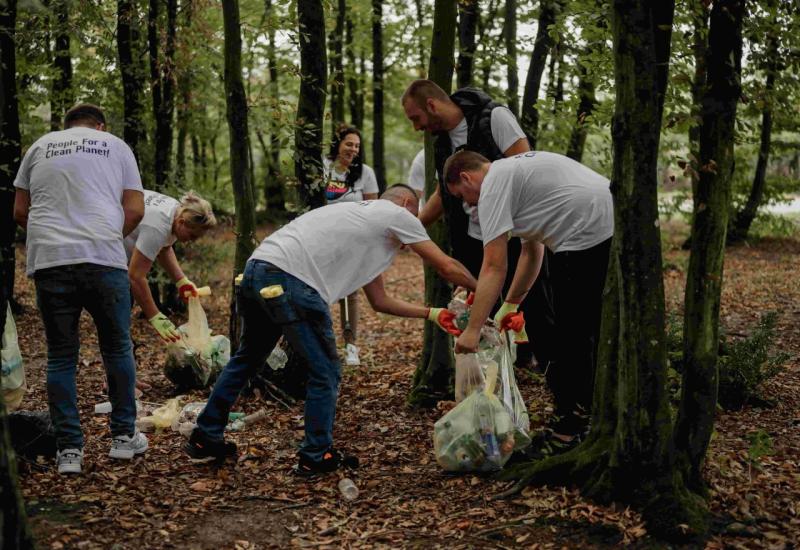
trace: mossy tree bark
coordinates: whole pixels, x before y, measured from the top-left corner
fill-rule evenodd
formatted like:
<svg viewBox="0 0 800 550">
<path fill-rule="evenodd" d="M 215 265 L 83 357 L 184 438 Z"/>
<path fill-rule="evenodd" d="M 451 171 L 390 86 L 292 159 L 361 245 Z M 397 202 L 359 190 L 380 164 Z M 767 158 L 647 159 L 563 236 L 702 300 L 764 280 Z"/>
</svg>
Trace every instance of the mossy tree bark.
<svg viewBox="0 0 800 550">
<path fill-rule="evenodd" d="M 260 130 L 257 134 L 262 144 L 266 164 L 264 189 L 265 201 L 268 211 L 275 213 L 282 217 L 286 213 L 284 179 L 280 167 L 281 140 L 280 135 L 280 120 L 273 115 L 269 119 L 269 144 L 264 143 Z M 275 15 L 272 0 L 265 0 L 265 22 L 267 26 L 267 64 L 269 79 L 269 99 L 273 109 L 278 111 L 280 103 L 280 86 L 276 50 L 276 29 L 278 25 Z"/>
<path fill-rule="evenodd" d="M 425 322 L 423 353 L 414 375 L 412 389 L 408 398 L 409 403 L 416 406 L 434 406 L 437 401 L 450 398 L 452 394 L 452 382 L 454 370 L 454 362 L 451 337 L 430 322 Z M 434 18 L 429 77 L 447 92 L 451 90 L 454 68 L 454 57 L 456 22 L 456 0 L 436 0 L 434 7 Z M 425 303 L 434 307 L 446 307 L 451 297 L 452 291 L 449 284 L 438 276 L 434 270 L 425 266 Z M 426 196 L 431 196 L 437 187 L 433 149 L 433 142 L 430 134 L 426 133 L 425 144 Z M 439 220 L 427 229 L 432 240 L 447 254 L 450 249 L 447 234 L 443 221 Z"/>
<path fill-rule="evenodd" d="M 693 194 L 694 212 L 691 234 L 691 251 L 685 292 L 682 396 L 677 423 L 676 440 L 680 452 L 679 457 L 686 466 L 687 484 L 696 492 L 704 489 L 701 469 L 713 429 L 717 399 L 718 373 L 719 312 L 722 286 L 725 243 L 728 223 L 734 162 L 734 145 L 736 112 L 741 90 L 742 25 L 745 0 L 719 0 L 714 2 L 710 16 L 707 64 L 707 79 L 702 101 L 702 123 L 700 135 L 700 161 L 698 182 Z"/>
<path fill-rule="evenodd" d="M 324 14 L 321 0 L 306 0 L 297 4 L 300 44 L 301 70 L 301 80 L 296 119 L 295 142 L 295 173 L 300 185 L 300 192 L 304 205 L 312 209 L 326 204 L 322 175 L 322 138 L 327 76 L 326 71 L 327 61 L 326 57 Z"/>
<path fill-rule="evenodd" d="M 384 151 L 384 72 L 382 0 L 372 0 L 372 37 L 373 51 L 372 55 L 373 71 L 373 128 L 372 151 L 372 166 L 374 170 L 380 193 L 386 189 L 386 177 Z"/>
<path fill-rule="evenodd" d="M 546 65 L 547 57 L 553 45 L 553 41 L 549 34 L 549 27 L 554 24 L 557 16 L 562 6 L 562 0 L 541 0 L 540 5 L 540 12 L 538 21 L 537 32 L 527 74 L 522 103 L 522 108 L 520 116 L 520 125 L 527 136 L 532 150 L 536 148 L 539 115 L 536 106 L 543 73 Z"/>
<path fill-rule="evenodd" d="M 345 87 L 343 61 L 343 46 L 345 31 L 345 17 L 347 8 L 345 0 L 337 0 L 335 24 L 329 36 L 330 60 L 330 109 L 332 120 L 332 130 L 335 136 L 336 126 L 345 121 L 345 100 L 344 93 Z"/>
<path fill-rule="evenodd" d="M 62 128 L 63 118 L 66 112 L 72 105 L 74 101 L 74 92 L 72 82 L 73 75 L 70 51 L 70 37 L 69 4 L 68 0 L 56 0 L 51 4 L 52 10 L 52 29 L 55 36 L 55 41 L 53 53 L 53 80 L 51 88 L 51 130 L 58 130 Z"/>
<path fill-rule="evenodd" d="M 614 151 L 611 189 L 615 208 L 615 230 L 604 299 L 591 431 L 585 442 L 567 453 L 513 469 L 508 474 L 520 476 L 520 483 L 557 483 L 578 485 L 586 495 L 601 501 L 618 500 L 641 508 L 650 532 L 659 537 L 678 540 L 702 535 L 707 530 L 707 509 L 702 498 L 688 489 L 674 461 L 673 434 L 666 384 L 665 305 L 657 198 L 657 161 L 664 96 L 667 80 L 674 1 L 614 0 L 612 21 L 614 41 L 616 100 L 612 129 Z"/>
<path fill-rule="evenodd" d="M 345 52 L 348 67 L 346 72 L 347 76 L 348 102 L 351 124 L 359 129 L 363 129 L 364 119 L 364 94 L 362 82 L 363 78 L 363 73 L 359 74 L 359 67 L 358 60 L 353 42 L 355 29 L 351 14 L 347 11 L 345 18 Z"/>
<path fill-rule="evenodd" d="M 144 150 L 147 140 L 146 127 L 144 122 L 145 108 L 142 90 L 146 88 L 146 75 L 139 60 L 140 36 L 140 23 L 137 10 L 131 0 L 117 0 L 117 45 L 123 94 L 124 125 L 123 130 L 123 139 L 131 148 L 143 173 Z"/>
<path fill-rule="evenodd" d="M 505 5 L 504 15 L 503 38 L 506 50 L 507 84 L 507 93 L 506 98 L 508 107 L 515 116 L 519 117 L 519 95 L 518 91 L 519 85 L 516 42 L 517 36 L 517 4 L 516 0 L 506 0 Z"/>
<path fill-rule="evenodd" d="M 155 125 L 154 150 L 154 186 L 157 191 L 164 191 L 169 182 L 171 175 L 173 132 L 173 117 L 175 109 L 175 78 L 174 63 L 176 47 L 177 0 L 166 0 L 165 42 L 163 60 L 159 52 L 159 37 L 160 5 L 163 0 L 150 0 L 148 16 L 148 35 L 151 87 Z"/>
<path fill-rule="evenodd" d="M 459 53 L 456 66 L 457 80 L 457 88 L 472 86 L 473 80 L 473 75 L 474 59 L 477 45 L 475 38 L 476 29 L 479 16 L 479 7 L 478 0 L 459 0 L 457 5 L 458 9 L 458 21 Z"/>
</svg>

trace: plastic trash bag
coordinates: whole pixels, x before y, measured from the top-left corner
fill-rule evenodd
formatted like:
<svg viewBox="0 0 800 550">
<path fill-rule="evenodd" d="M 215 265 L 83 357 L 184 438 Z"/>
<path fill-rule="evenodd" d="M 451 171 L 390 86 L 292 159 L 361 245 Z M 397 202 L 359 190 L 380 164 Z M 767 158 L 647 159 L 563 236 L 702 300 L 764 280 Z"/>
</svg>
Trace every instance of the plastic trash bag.
<svg viewBox="0 0 800 550">
<path fill-rule="evenodd" d="M 150 416 L 140 417 L 136 422 L 137 428 L 143 431 L 148 431 L 153 428 L 161 429 L 172 428 L 173 424 L 177 424 L 181 411 L 180 401 L 183 396 L 179 396 L 168 400 L 164 405 L 153 410 Z"/>
<path fill-rule="evenodd" d="M 4 402 L 6 407 L 9 412 L 16 410 L 20 405 L 27 388 L 24 368 L 18 342 L 16 326 L 10 306 L 7 307 L 5 326 L 2 335 L 2 366 L 0 370 L 0 380 Z"/>
<path fill-rule="evenodd" d="M 230 341 L 225 335 L 211 335 L 206 316 L 198 297 L 191 297 L 188 301 L 188 322 L 177 329 L 184 335 L 182 339 L 167 346 L 167 356 L 164 372 L 168 379 L 182 389 L 202 389 L 210 386 L 230 359 Z"/>
<path fill-rule="evenodd" d="M 514 450 L 520 450 L 530 443 L 528 414 L 515 380 L 509 339 L 506 334 L 500 335 L 493 328 L 487 327 L 495 334 L 487 334 L 486 342 L 482 339 L 481 350 L 476 354 L 457 354 L 456 373 L 456 390 L 462 400 L 434 425 L 434 449 L 437 462 L 444 469 L 451 472 L 494 471 L 503 467 Z"/>
</svg>

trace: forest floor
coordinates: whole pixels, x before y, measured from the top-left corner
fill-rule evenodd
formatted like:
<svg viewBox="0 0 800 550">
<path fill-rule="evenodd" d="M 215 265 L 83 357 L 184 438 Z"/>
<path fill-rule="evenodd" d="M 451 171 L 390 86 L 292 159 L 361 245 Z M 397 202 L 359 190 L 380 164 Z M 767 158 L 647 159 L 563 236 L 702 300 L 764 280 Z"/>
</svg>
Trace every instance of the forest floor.
<svg viewBox="0 0 800 550">
<path fill-rule="evenodd" d="M 241 399 L 235 410 L 252 412 L 266 406 L 271 415 L 268 421 L 231 434 L 241 450 L 239 461 L 221 467 L 192 465 L 182 450 L 183 436 L 171 431 L 149 434 L 150 448 L 144 456 L 129 462 L 109 460 L 108 416 L 94 414 L 94 404 L 107 400 L 102 388 L 104 377 L 94 328 L 88 315 L 81 320 L 83 338 L 78 376 L 79 402 L 86 439 L 84 473 L 76 477 L 58 476 L 51 460 L 21 464 L 21 481 L 36 540 L 41 548 L 232 548 L 323 547 L 576 548 L 627 545 L 643 548 L 662 547 L 647 532 L 638 514 L 624 507 L 599 505 L 583 498 L 572 488 L 531 486 L 514 498 L 489 500 L 508 486 L 488 477 L 444 475 L 432 456 L 432 428 L 442 411 L 409 409 L 405 400 L 422 346 L 422 322 L 373 313 L 361 296 L 361 367 L 344 367 L 335 432 L 336 443 L 361 458 L 362 467 L 350 475 L 361 490 L 358 499 L 348 503 L 338 495 L 339 473 L 308 482 L 290 475 L 302 433 L 302 407 L 287 409 L 273 402 Z M 706 466 L 714 528 L 706 548 L 792 548 L 800 538 L 800 281 L 800 240 L 768 239 L 727 251 L 721 321 L 731 338 L 748 334 L 766 311 L 778 311 L 777 347 L 791 355 L 782 372 L 766 384 L 763 392 L 775 406 L 719 412 Z M 233 232 L 220 231 L 186 248 L 184 267 L 194 281 L 212 286 L 215 294 L 204 302 L 212 329 L 226 334 Z M 25 310 L 17 319 L 29 386 L 23 409 L 45 409 L 45 343 L 32 285 L 19 269 L 17 291 Z M 140 379 L 150 385 L 141 400 L 159 404 L 176 394 L 173 385 L 163 376 L 164 348 L 146 322 L 134 314 L 133 329 Z M 421 265 L 416 255 L 402 252 L 386 275 L 388 293 L 421 304 L 424 286 Z M 667 243 L 665 277 L 669 311 L 680 312 L 688 254 Z M 517 373 L 535 428 L 546 420 L 550 404 L 542 377 L 529 373 Z M 768 434 L 766 454 L 753 451 L 750 441 L 754 433 Z M 208 391 L 191 392 L 186 401 L 205 401 Z M 19 250 L 19 266 L 24 265 L 24 250 Z"/>
</svg>

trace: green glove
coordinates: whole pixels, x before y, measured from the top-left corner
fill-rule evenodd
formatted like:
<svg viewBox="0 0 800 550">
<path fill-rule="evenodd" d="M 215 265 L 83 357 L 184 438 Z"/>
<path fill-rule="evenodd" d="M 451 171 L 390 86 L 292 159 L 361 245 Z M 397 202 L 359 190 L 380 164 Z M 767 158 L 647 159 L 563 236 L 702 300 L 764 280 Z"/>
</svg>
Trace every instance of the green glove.
<svg viewBox="0 0 800 550">
<path fill-rule="evenodd" d="M 148 321 L 158 333 L 162 340 L 168 343 L 180 340 L 182 336 L 175 326 L 163 313 L 160 312 L 148 320 Z"/>
<path fill-rule="evenodd" d="M 507 301 L 504 301 L 502 305 L 494 316 L 494 321 L 498 330 L 503 330 L 507 328 L 502 325 L 508 322 L 507 318 L 514 314 L 518 311 L 519 303 L 515 303 Z"/>
<path fill-rule="evenodd" d="M 518 311 L 519 304 L 506 301 L 498 311 L 494 318 L 495 323 L 499 331 L 508 330 L 515 334 L 514 341 L 518 344 L 528 343 L 529 339 L 525 329 L 525 322 L 523 313 Z"/>
<path fill-rule="evenodd" d="M 427 319 L 432 322 L 433 322 L 443 330 L 453 335 L 457 336 L 461 334 L 461 332 L 455 324 L 455 314 L 444 308 L 429 308 Z"/>
</svg>

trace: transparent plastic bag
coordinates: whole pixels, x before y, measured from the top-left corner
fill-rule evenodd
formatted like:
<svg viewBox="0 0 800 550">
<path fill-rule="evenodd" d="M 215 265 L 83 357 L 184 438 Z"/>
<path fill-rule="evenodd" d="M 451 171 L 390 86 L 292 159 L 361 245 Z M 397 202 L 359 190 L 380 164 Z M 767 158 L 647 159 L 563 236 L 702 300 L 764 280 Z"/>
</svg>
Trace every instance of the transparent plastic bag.
<svg viewBox="0 0 800 550">
<path fill-rule="evenodd" d="M 146 426 L 151 426 L 158 429 L 170 428 L 177 422 L 181 412 L 180 401 L 184 396 L 179 396 L 169 400 L 163 405 L 152 411 L 151 415 L 137 419 L 137 427 Z"/>
<path fill-rule="evenodd" d="M 494 346 L 485 345 L 477 354 L 457 354 L 456 373 L 456 391 L 462 395 L 462 400 L 434 425 L 434 449 L 437 462 L 447 471 L 457 472 L 480 471 L 493 471 L 502 468 L 514 450 L 522 449 L 530 443 L 528 414 L 515 380 L 510 340 L 505 333 L 500 335 L 493 328 L 487 327 L 496 334 L 487 334 L 486 342 L 497 342 Z"/>
<path fill-rule="evenodd" d="M 27 387 L 24 368 L 21 353 L 18 343 L 16 326 L 11 309 L 9 304 L 6 314 L 6 320 L 2 335 L 2 366 L 0 372 L 0 382 L 2 389 L 4 402 L 9 412 L 16 410 L 20 405 Z"/>
<path fill-rule="evenodd" d="M 210 386 L 230 359 L 230 341 L 225 335 L 211 335 L 206 316 L 199 299 L 195 296 L 188 299 L 188 322 L 177 329 L 184 335 L 182 339 L 167 346 L 167 357 L 165 365 L 165 375 L 174 383 L 181 388 L 190 389 L 202 389 Z"/>
</svg>

